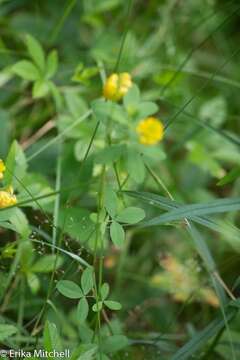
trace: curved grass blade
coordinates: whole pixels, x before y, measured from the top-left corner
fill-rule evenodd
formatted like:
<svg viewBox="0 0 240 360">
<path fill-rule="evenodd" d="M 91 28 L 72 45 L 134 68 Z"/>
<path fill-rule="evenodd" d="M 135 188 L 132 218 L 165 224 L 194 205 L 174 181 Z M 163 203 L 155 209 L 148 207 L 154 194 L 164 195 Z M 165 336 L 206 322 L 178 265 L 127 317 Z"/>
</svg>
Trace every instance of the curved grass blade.
<svg viewBox="0 0 240 360">
<path fill-rule="evenodd" d="M 225 236 L 232 239 L 231 244 L 236 250 L 240 251 L 240 243 L 238 246 L 240 235 L 240 230 L 236 227 L 223 221 L 219 222 L 212 219 L 201 216 L 190 216 L 189 218 L 194 222 L 204 226 Z M 130 191 L 125 191 L 124 193 L 129 196 L 137 198 L 143 201 L 148 204 L 161 209 L 168 210 L 173 210 L 179 208 L 184 205 L 170 199 L 156 194 L 144 192 Z"/>
<path fill-rule="evenodd" d="M 90 267 L 92 266 L 79 256 L 78 255 L 63 249 L 62 248 L 47 242 L 34 239 L 33 239 L 30 241 L 37 243 L 38 243 L 45 246 L 45 245 L 49 247 L 53 248 L 67 255 L 73 259 L 75 260 L 82 265 L 87 266 L 85 267 Z"/>
<path fill-rule="evenodd" d="M 188 342 L 175 353 L 171 360 L 183 360 L 188 359 L 196 353 L 196 351 L 200 350 L 211 338 L 217 334 L 223 329 L 225 325 L 225 321 L 221 318 L 219 317 L 214 320 L 204 329 L 198 333 Z M 239 312 L 235 309 L 230 309 L 226 314 L 226 318 L 227 322 L 231 321 L 237 314 Z"/>
<path fill-rule="evenodd" d="M 224 199 L 220 199 L 207 203 L 200 204 L 180 205 L 177 208 L 177 203 L 172 210 L 162 215 L 156 217 L 147 221 L 142 222 L 140 226 L 155 226 L 168 223 L 172 221 L 183 220 L 181 219 L 187 218 L 191 219 L 200 223 L 204 225 L 208 225 L 209 227 L 214 228 L 215 227 L 214 223 L 205 218 L 199 219 L 199 216 L 221 213 L 240 210 L 240 198 L 228 198 Z M 166 200 L 165 198 L 160 200 L 164 206 L 169 208 L 169 204 L 170 200 Z M 150 200 L 148 204 L 152 205 L 156 204 L 156 200 Z"/>
</svg>

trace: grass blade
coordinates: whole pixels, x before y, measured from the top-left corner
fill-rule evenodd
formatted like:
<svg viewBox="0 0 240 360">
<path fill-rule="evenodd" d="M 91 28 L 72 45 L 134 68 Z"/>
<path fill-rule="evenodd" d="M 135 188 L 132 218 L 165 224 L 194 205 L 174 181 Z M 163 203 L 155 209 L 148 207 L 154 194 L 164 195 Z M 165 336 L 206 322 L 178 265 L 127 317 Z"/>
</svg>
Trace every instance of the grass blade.
<svg viewBox="0 0 240 360">
<path fill-rule="evenodd" d="M 214 223 L 205 218 L 199 218 L 199 216 L 221 213 L 240 210 L 240 198 L 232 198 L 218 199 L 211 202 L 205 203 L 201 203 L 185 205 L 181 205 L 178 203 L 161 196 L 153 194 L 128 191 L 124 193 L 128 194 L 127 195 L 139 198 L 146 202 L 146 201 L 151 205 L 157 206 L 164 209 L 170 210 L 170 211 L 162 215 L 156 217 L 150 220 L 142 222 L 140 226 L 154 226 L 164 224 L 172 221 L 181 220 L 185 218 L 188 218 L 198 222 L 211 228 L 215 227 Z"/>
<path fill-rule="evenodd" d="M 196 334 L 193 338 L 177 351 L 172 358 L 172 360 L 183 360 L 188 359 L 204 346 L 211 338 L 224 328 L 225 324 L 225 322 L 221 317 L 217 318 L 213 321 L 204 329 L 200 332 Z M 234 309 L 230 309 L 226 315 L 226 317 L 228 322 L 234 318 L 238 312 Z"/>
</svg>

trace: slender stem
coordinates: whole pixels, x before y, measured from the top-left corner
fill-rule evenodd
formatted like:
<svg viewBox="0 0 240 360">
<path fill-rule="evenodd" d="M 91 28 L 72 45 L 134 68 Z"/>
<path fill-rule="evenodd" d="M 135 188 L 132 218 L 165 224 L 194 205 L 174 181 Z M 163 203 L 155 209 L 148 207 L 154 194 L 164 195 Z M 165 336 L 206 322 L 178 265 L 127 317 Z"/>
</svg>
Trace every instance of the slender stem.
<svg viewBox="0 0 240 360">
<path fill-rule="evenodd" d="M 58 219 L 59 215 L 60 201 L 60 193 L 59 193 L 61 186 L 61 182 L 62 164 L 61 145 L 60 143 L 60 151 L 57 162 L 56 176 L 56 180 L 55 191 L 58 192 L 58 193 L 55 198 L 54 210 L 53 217 L 53 225 L 52 242 L 53 244 L 52 251 L 54 254 L 55 249 L 54 246 L 56 245 L 57 233 Z"/>
<path fill-rule="evenodd" d="M 84 120 L 92 114 L 92 110 L 89 110 L 83 115 L 77 119 L 69 126 L 61 132 L 55 137 L 51 140 L 49 141 L 43 146 L 34 153 L 27 158 L 28 163 L 29 162 L 39 155 L 41 153 L 51 146 L 59 141 L 68 133 L 75 128 L 78 124 Z"/>
<path fill-rule="evenodd" d="M 25 299 L 25 281 L 24 274 L 21 274 L 20 287 L 20 297 L 18 311 L 18 319 L 17 321 L 19 329 L 23 328 L 22 327 L 24 315 Z"/>
<path fill-rule="evenodd" d="M 20 278 L 19 274 L 18 276 L 16 276 L 10 287 L 7 292 L 4 298 L 2 305 L 0 309 L 0 313 L 4 313 L 6 310 L 10 300 L 13 292 L 14 290 L 17 286 L 19 282 Z"/>
<path fill-rule="evenodd" d="M 147 170 L 157 184 L 160 188 L 160 189 L 162 188 L 164 190 L 171 200 L 175 200 L 174 199 L 172 195 L 167 188 L 164 183 L 150 167 L 145 163 L 145 166 Z"/>
</svg>

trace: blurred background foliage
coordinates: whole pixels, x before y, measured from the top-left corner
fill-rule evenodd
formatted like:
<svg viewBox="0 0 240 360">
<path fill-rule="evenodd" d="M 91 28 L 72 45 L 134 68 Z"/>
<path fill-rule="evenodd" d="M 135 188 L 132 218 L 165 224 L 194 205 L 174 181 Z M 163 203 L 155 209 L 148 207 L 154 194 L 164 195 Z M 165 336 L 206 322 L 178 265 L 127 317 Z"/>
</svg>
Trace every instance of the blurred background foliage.
<svg viewBox="0 0 240 360">
<path fill-rule="evenodd" d="M 61 158 L 61 203 L 58 220 L 60 243 L 65 250 L 79 255 L 92 264 L 94 244 L 91 234 L 94 228 L 101 166 L 107 164 L 106 186 L 118 189 L 112 165 L 116 159 L 122 181 L 129 172 L 131 177 L 123 189 L 145 191 L 167 196 L 156 179 L 161 179 L 175 200 L 181 203 L 200 203 L 226 197 L 239 197 L 240 139 L 239 103 L 240 73 L 239 23 L 240 10 L 238 1 L 202 0 L 165 0 L 133 1 L 129 12 L 129 4 L 122 0 L 62 0 L 54 1 L 0 0 L 0 157 L 5 160 L 14 139 L 18 142 L 14 146 L 16 166 L 14 172 L 20 181 L 13 179 L 19 202 L 56 190 L 56 172 Z M 207 272 L 185 229 L 184 223 L 180 221 L 150 228 L 126 227 L 126 239 L 121 251 L 104 236 L 104 281 L 109 282 L 113 298 L 122 304 L 122 310 L 116 314 L 108 313 L 114 334 L 125 334 L 131 341 L 131 347 L 120 346 L 120 352 L 114 351 L 113 359 L 170 359 L 177 349 L 213 320 L 219 312 L 219 301 Z M 54 259 L 50 248 L 40 242 L 51 240 L 52 232 L 51 221 L 55 203 L 50 196 L 38 201 L 26 204 L 20 214 L 20 225 L 12 222 L 20 234 L 28 217 L 27 236 L 41 243 L 26 242 L 21 254 L 20 268 L 25 280 L 18 279 L 9 290 L 7 280 L 18 249 L 18 238 L 12 230 L 1 229 L 1 296 L 3 300 L 1 319 L 3 324 L 10 323 L 18 328 L 18 334 L 7 339 L 3 346 L 31 347 L 34 342 L 32 331 L 42 330 L 41 321 L 35 329 L 33 320 L 41 310 L 47 295 Z M 230 212 L 216 216 L 220 231 L 216 232 L 202 226 L 199 229 L 215 259 L 222 278 L 232 292 L 238 297 L 239 255 L 239 212 Z M 114 109 L 113 143 L 125 145 L 115 150 L 104 147 L 104 126 L 105 107 L 101 111 L 102 79 L 116 70 L 116 63 L 118 72 L 129 72 L 141 93 L 139 102 L 133 97 Z M 75 350 L 81 343 L 90 343 L 92 315 L 88 325 L 78 325 L 76 318 L 76 302 L 65 299 L 54 289 L 44 318 L 56 324 L 65 347 Z M 147 103 L 152 102 L 155 114 L 168 126 L 162 144 L 147 150 L 136 144 L 134 132 L 126 125 L 132 118 L 131 105 L 146 111 Z M 28 67 L 25 73 L 15 65 L 26 59 L 34 62 L 26 42 L 27 33 L 36 39 L 42 46 L 48 66 L 41 75 L 31 75 Z M 79 266 L 62 253 L 56 266 L 55 280 L 70 279 L 79 283 Z M 234 359 L 227 331 L 223 330 L 221 339 L 205 359 Z M 161 213 L 159 209 L 138 200 L 126 197 L 126 204 L 143 208 L 149 219 Z M 235 318 L 231 325 L 235 359 L 239 358 L 239 319 Z M 59 141 L 54 140 L 89 109 L 93 109 L 94 115 L 77 125 Z M 82 162 L 99 118 L 101 123 L 87 160 Z M 151 169 L 150 173 L 135 156 L 131 161 L 131 152 L 142 153 Z M 24 299 L 23 312 L 19 314 L 19 297 Z M 107 325 L 103 319 L 102 336 L 107 334 Z M 204 359 L 204 351 L 194 358 Z M 1 222 L 11 219 L 2 215 Z"/>
</svg>

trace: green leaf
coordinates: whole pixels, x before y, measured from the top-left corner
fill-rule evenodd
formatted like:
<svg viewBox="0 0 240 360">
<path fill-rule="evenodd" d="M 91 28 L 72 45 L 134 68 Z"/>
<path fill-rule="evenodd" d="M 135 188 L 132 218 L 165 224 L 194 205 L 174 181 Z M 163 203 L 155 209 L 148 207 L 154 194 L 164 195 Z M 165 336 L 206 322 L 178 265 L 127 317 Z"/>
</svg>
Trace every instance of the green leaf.
<svg viewBox="0 0 240 360">
<path fill-rule="evenodd" d="M 172 360 L 182 360 L 189 359 L 198 351 L 205 345 L 206 345 L 211 338 L 219 333 L 220 330 L 224 328 L 225 324 L 224 320 L 221 315 L 221 317 L 216 319 L 209 324 L 205 329 L 195 334 L 191 340 L 189 341 L 182 347 L 172 356 Z M 229 321 L 233 318 L 234 318 L 237 313 L 237 311 L 235 310 L 231 310 L 226 316 L 228 322 Z"/>
<path fill-rule="evenodd" d="M 123 223 L 132 224 L 137 223 L 142 220 L 145 216 L 145 213 L 143 209 L 136 207 L 128 207 L 121 211 L 116 218 L 116 220 Z"/>
<path fill-rule="evenodd" d="M 113 220 L 110 226 L 110 235 L 113 242 L 116 246 L 121 247 L 123 246 L 125 238 L 125 235 L 123 227 L 117 222 Z"/>
<path fill-rule="evenodd" d="M 112 335 L 114 336 L 110 336 L 103 342 L 102 346 L 102 350 L 107 353 L 114 353 L 128 346 L 129 345 L 129 341 L 127 337 L 123 335 Z"/>
<path fill-rule="evenodd" d="M 216 127 L 218 127 L 223 124 L 226 119 L 227 113 L 227 107 L 226 100 L 221 96 L 217 96 L 207 101 L 201 106 L 199 114 L 199 118 L 204 121 L 206 121 L 212 125 Z"/>
<path fill-rule="evenodd" d="M 0 341 L 2 341 L 6 340 L 18 331 L 16 327 L 12 325 L 4 324 L 0 324 Z"/>
<path fill-rule="evenodd" d="M 44 341 L 44 349 L 50 352 L 55 350 L 57 351 L 61 351 L 62 348 L 60 338 L 58 333 L 57 328 L 55 324 L 50 322 L 47 320 L 44 327 L 43 339 Z"/>
<path fill-rule="evenodd" d="M 91 343 L 94 336 L 94 332 L 86 322 L 83 324 L 79 324 L 78 326 L 79 330 L 79 334 L 80 340 L 84 343 Z"/>
<path fill-rule="evenodd" d="M 88 315 L 89 309 L 88 303 L 86 298 L 84 297 L 82 298 L 81 298 L 78 304 L 77 311 L 77 317 L 79 324 L 84 323 Z"/>
<path fill-rule="evenodd" d="M 13 65 L 11 69 L 13 72 L 15 74 L 19 76 L 25 80 L 34 81 L 40 79 L 41 75 L 39 72 L 39 71 L 35 65 L 31 62 L 26 60 L 22 60 Z"/>
<path fill-rule="evenodd" d="M 56 109 L 59 110 L 61 109 L 63 101 L 61 94 L 57 86 L 51 81 L 48 82 L 48 83 L 50 91 L 52 95 L 55 102 Z"/>
<path fill-rule="evenodd" d="M 16 231 L 15 227 L 8 222 L 2 221 L 0 221 L 0 228 L 7 229 L 9 230 Z"/>
<path fill-rule="evenodd" d="M 33 86 L 32 93 L 33 98 L 41 98 L 45 96 L 49 93 L 49 84 L 44 80 L 40 79 L 40 80 L 35 81 Z"/>
<path fill-rule="evenodd" d="M 137 117 L 138 119 L 142 119 L 149 116 L 154 114 L 158 111 L 158 107 L 155 103 L 151 102 L 142 102 L 138 107 L 138 112 Z"/>
<path fill-rule="evenodd" d="M 87 295 L 92 288 L 93 288 L 94 284 L 94 275 L 92 266 L 91 268 L 89 267 L 84 270 L 81 277 L 81 285 L 84 295 Z"/>
<path fill-rule="evenodd" d="M 102 310 L 103 304 L 103 303 L 104 302 L 100 301 L 96 303 L 92 306 L 92 310 L 95 312 L 98 312 Z"/>
<path fill-rule="evenodd" d="M 21 209 L 17 208 L 18 207 L 14 207 L 7 209 L 9 208 L 1 209 L 0 212 L 0 221 L 8 220 L 14 227 L 15 231 L 20 234 L 23 238 L 27 238 L 30 232 L 29 224 L 26 216 Z"/>
<path fill-rule="evenodd" d="M 47 179 L 43 176 L 39 174 L 33 173 L 27 173 L 24 177 L 24 188 L 18 185 L 18 197 L 19 203 L 26 202 L 23 207 L 32 207 L 39 210 L 39 204 L 43 209 L 47 208 L 47 205 L 53 202 L 56 196 L 46 196 L 44 199 L 44 195 L 48 195 L 54 191 L 54 189 L 50 187 Z M 33 199 L 40 196 L 43 196 L 43 198 L 36 201 Z"/>
<path fill-rule="evenodd" d="M 121 309 L 122 307 L 122 305 L 118 302 L 110 300 L 105 300 L 104 303 L 109 309 L 114 310 L 116 311 Z"/>
<path fill-rule="evenodd" d="M 26 157 L 24 151 L 23 151 L 21 146 L 19 145 L 17 141 L 16 141 L 13 143 L 15 147 L 15 162 L 13 180 L 13 186 L 19 190 L 24 188 L 24 182 L 23 180 L 25 177 L 27 169 L 28 166 Z"/>
<path fill-rule="evenodd" d="M 6 172 L 4 176 L 4 184 L 7 185 L 7 186 L 12 184 L 13 183 L 13 179 L 15 167 L 15 160 L 17 152 L 17 142 L 15 141 L 13 141 L 9 150 L 6 161 Z"/>
<path fill-rule="evenodd" d="M 125 146 L 120 144 L 121 145 L 111 145 L 107 147 L 102 150 L 98 151 L 96 155 L 95 156 L 95 160 L 97 163 L 106 164 L 110 163 L 115 162 L 123 155 L 126 147 Z"/>
<path fill-rule="evenodd" d="M 128 151 L 127 156 L 127 161 L 126 163 L 128 172 L 131 178 L 132 179 L 138 183 L 142 183 L 144 179 L 145 175 L 145 168 L 144 163 L 142 157 L 135 149 L 132 149 Z"/>
<path fill-rule="evenodd" d="M 63 260 L 61 257 L 57 256 L 57 261 L 56 259 L 56 255 L 50 254 L 51 255 L 46 255 L 41 258 L 32 266 L 31 270 L 32 272 L 47 273 L 53 271 L 54 268 L 57 269 L 63 264 Z"/>
<path fill-rule="evenodd" d="M 68 108 L 72 116 L 77 119 L 78 118 L 82 116 L 87 110 L 87 106 L 85 102 L 80 96 L 80 95 L 75 92 L 71 91 L 68 91 L 65 93 L 65 97 Z"/>
<path fill-rule="evenodd" d="M 72 354 L 70 360 L 94 360 L 97 354 L 98 348 L 98 346 L 94 344 L 88 343 L 90 344 L 82 344 L 75 349 Z"/>
<path fill-rule="evenodd" d="M 30 270 L 32 263 L 34 259 L 34 250 L 32 242 L 28 239 L 25 239 L 27 240 L 21 242 L 20 249 L 20 261 L 21 271 L 22 269 L 23 273 L 27 273 L 31 271 Z"/>
<path fill-rule="evenodd" d="M 109 186 L 105 188 L 104 195 L 104 205 L 108 213 L 111 217 L 114 217 L 116 215 L 118 203 L 118 199 L 115 191 Z"/>
<path fill-rule="evenodd" d="M 34 62 L 39 68 L 42 72 L 44 72 L 45 66 L 45 57 L 43 49 L 40 43 L 32 36 L 28 34 L 26 37 L 26 44 L 29 55 L 30 55 Z"/>
<path fill-rule="evenodd" d="M 94 232 L 95 228 L 95 224 L 90 220 L 90 212 L 84 209 L 73 207 L 71 208 L 65 208 L 60 210 L 59 222 L 59 226 L 63 229 L 65 233 L 67 233 L 72 237 L 78 241 L 84 243 L 88 241 L 90 237 Z"/>
<path fill-rule="evenodd" d="M 90 79 L 99 73 L 99 71 L 98 67 L 92 67 L 84 68 L 84 64 L 82 63 L 80 63 L 75 70 L 74 74 L 71 79 L 73 81 L 85 84 L 85 85 L 89 85 L 90 83 L 89 79 Z"/>
<path fill-rule="evenodd" d="M 60 280 L 57 284 L 57 286 L 56 286 L 59 292 L 63 295 L 68 298 L 75 299 L 81 298 L 83 295 L 81 288 L 75 283 L 73 281 L 67 280 Z"/>
<path fill-rule="evenodd" d="M 47 58 L 46 73 L 46 78 L 49 79 L 54 76 L 57 70 L 58 66 L 58 54 L 56 50 L 52 50 L 48 56 Z"/>
<path fill-rule="evenodd" d="M 123 104 L 130 114 L 131 113 L 137 110 L 138 105 L 140 101 L 140 93 L 139 89 L 135 83 L 128 91 L 124 97 L 123 100 Z"/>
<path fill-rule="evenodd" d="M 31 272 L 28 272 L 27 275 L 27 281 L 28 285 L 31 290 L 33 294 L 37 294 L 37 293 L 40 288 L 40 281 L 37 275 Z"/>
<path fill-rule="evenodd" d="M 109 293 L 109 287 L 108 283 L 103 283 L 100 290 L 101 298 L 103 300 L 105 300 L 107 297 Z"/>
<path fill-rule="evenodd" d="M 240 177 L 240 168 L 239 166 L 234 168 L 231 171 L 221 179 L 217 184 L 218 186 L 222 186 L 230 183 L 234 181 L 238 178 Z"/>
<path fill-rule="evenodd" d="M 97 120 L 107 124 L 107 120 L 108 120 L 110 116 L 113 120 L 118 122 L 122 124 L 127 124 L 128 120 L 128 116 L 126 111 L 123 107 L 116 103 L 110 101 L 106 101 L 101 99 L 99 101 L 99 99 L 92 102 L 91 105 L 93 112 L 94 115 Z"/>
</svg>

